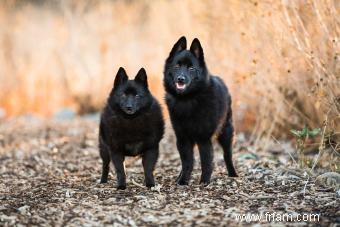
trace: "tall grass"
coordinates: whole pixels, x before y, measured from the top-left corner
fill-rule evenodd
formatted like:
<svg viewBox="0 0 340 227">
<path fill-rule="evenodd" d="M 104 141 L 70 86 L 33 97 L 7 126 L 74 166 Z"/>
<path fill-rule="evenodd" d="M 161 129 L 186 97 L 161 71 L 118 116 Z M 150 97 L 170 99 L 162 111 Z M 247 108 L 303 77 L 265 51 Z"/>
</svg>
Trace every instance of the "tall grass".
<svg viewBox="0 0 340 227">
<path fill-rule="evenodd" d="M 129 76 L 133 77 L 140 67 L 145 67 L 148 73 L 152 91 L 159 99 L 163 100 L 162 74 L 164 61 L 174 42 L 182 35 L 186 35 L 189 40 L 198 37 L 202 42 L 210 71 L 222 77 L 230 88 L 233 98 L 235 122 L 238 130 L 250 133 L 255 143 L 259 143 L 258 138 L 285 137 L 291 128 L 305 127 L 321 127 L 327 123 L 327 132 L 335 136 L 339 134 L 340 87 L 339 40 L 339 11 L 340 1 L 333 0 L 317 1 L 240 1 L 236 0 L 224 1 L 107 1 L 23 1 L 14 0 L 1 2 L 0 10 L 0 108 L 4 108 L 9 116 L 31 112 L 46 116 L 50 116 L 61 108 L 67 106 L 76 110 L 80 113 L 100 109 L 113 83 L 114 77 L 119 66 L 126 66 Z"/>
</svg>

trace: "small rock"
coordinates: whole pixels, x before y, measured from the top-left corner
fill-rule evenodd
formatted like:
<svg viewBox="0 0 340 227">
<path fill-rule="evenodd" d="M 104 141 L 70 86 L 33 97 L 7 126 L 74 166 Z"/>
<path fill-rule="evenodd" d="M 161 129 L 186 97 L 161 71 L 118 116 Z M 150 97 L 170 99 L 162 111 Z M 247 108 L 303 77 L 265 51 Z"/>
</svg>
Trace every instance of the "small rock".
<svg viewBox="0 0 340 227">
<path fill-rule="evenodd" d="M 142 220 L 146 222 L 154 222 L 154 223 L 158 221 L 158 220 L 155 216 L 150 214 L 151 215 L 146 215 L 142 217 Z"/>
<path fill-rule="evenodd" d="M 257 160 L 259 159 L 257 155 L 255 153 L 249 152 L 247 153 L 245 153 L 238 156 L 240 157 L 236 158 L 241 161 L 241 160 L 245 160 L 250 159 Z"/>
<path fill-rule="evenodd" d="M 217 179 L 216 183 L 218 184 L 216 185 L 223 185 L 223 181 L 221 179 Z"/>
<path fill-rule="evenodd" d="M 283 148 L 281 144 L 272 144 L 268 149 L 269 152 L 274 154 L 277 155 L 284 153 L 284 152 Z"/>
<path fill-rule="evenodd" d="M 130 219 L 129 218 L 128 223 L 130 226 L 137 226 L 134 220 Z"/>
<path fill-rule="evenodd" d="M 108 199 L 107 199 L 104 201 L 103 202 L 104 205 L 113 205 L 116 201 L 116 199 L 114 198 L 110 198 Z"/>
<path fill-rule="evenodd" d="M 75 117 L 76 113 L 72 110 L 68 108 L 63 108 L 65 109 L 62 109 L 56 113 L 53 117 L 54 119 L 61 120 L 71 119 Z"/>
<path fill-rule="evenodd" d="M 237 141 L 240 143 L 245 143 L 247 141 L 246 137 L 244 133 L 238 133 L 237 137 Z"/>
<path fill-rule="evenodd" d="M 324 187 L 331 187 L 337 190 L 340 189 L 340 174 L 335 172 L 329 172 L 322 174 L 317 177 L 315 182 L 316 184 L 316 185 Z"/>
<path fill-rule="evenodd" d="M 68 189 L 65 194 L 66 199 L 67 198 L 70 198 L 71 197 L 71 193 Z"/>
<path fill-rule="evenodd" d="M 162 185 L 158 184 L 153 187 L 151 187 L 151 191 L 157 191 L 159 194 L 162 187 Z"/>
<path fill-rule="evenodd" d="M 84 119 L 96 121 L 98 122 L 100 119 L 100 113 L 96 112 L 97 113 L 92 113 L 86 114 L 82 116 Z"/>
<path fill-rule="evenodd" d="M 18 207 L 18 211 L 21 212 L 19 213 L 24 215 L 27 214 L 30 207 L 31 206 L 25 205 L 19 208 Z"/>
<path fill-rule="evenodd" d="M 67 163 L 66 166 L 67 169 L 71 172 L 76 172 L 77 170 L 77 166 L 71 163 Z"/>
<path fill-rule="evenodd" d="M 7 117 L 6 116 L 6 111 L 2 108 L 0 108 L 0 119 Z"/>
<path fill-rule="evenodd" d="M 15 221 L 17 217 L 15 216 L 0 215 L 0 221 L 1 223 L 6 222 L 10 224 L 8 225 L 14 225 Z"/>
<path fill-rule="evenodd" d="M 302 172 L 302 170 L 298 169 L 294 169 L 288 168 L 280 167 L 275 171 L 275 175 L 282 178 L 282 177 L 292 179 L 298 179 L 305 178 L 309 175 L 305 173 L 307 172 Z"/>
</svg>

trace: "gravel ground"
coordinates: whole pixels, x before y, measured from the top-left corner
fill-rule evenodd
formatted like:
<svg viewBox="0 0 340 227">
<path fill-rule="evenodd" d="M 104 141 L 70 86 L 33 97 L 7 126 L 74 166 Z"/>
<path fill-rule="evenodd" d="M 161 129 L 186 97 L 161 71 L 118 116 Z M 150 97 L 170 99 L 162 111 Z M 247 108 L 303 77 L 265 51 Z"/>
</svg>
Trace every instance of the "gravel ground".
<svg viewBox="0 0 340 227">
<path fill-rule="evenodd" d="M 97 120 L 79 118 L 61 121 L 44 121 L 33 118 L 20 118 L 0 122 L 0 226 L 27 225 L 60 226 L 100 226 L 104 225 L 127 226 L 165 225 L 170 226 L 183 225 L 187 226 L 196 225 L 210 226 L 254 224 L 259 222 L 262 226 L 277 225 L 307 225 L 336 226 L 340 221 L 340 198 L 333 188 L 315 186 L 315 176 L 312 174 L 304 192 L 306 174 L 301 170 L 293 168 L 288 154 L 289 146 L 276 146 L 264 151 L 252 149 L 241 141 L 235 145 L 234 159 L 240 178 L 227 178 L 221 150 L 216 144 L 215 151 L 215 168 L 212 182 L 207 188 L 198 184 L 200 173 L 198 151 L 195 152 L 196 162 L 190 186 L 176 186 L 175 181 L 180 169 L 179 156 L 175 147 L 175 138 L 169 126 L 161 145 L 160 157 L 155 172 L 157 186 L 150 190 L 142 186 L 144 180 L 141 160 L 137 158 L 129 158 L 126 163 L 128 177 L 127 190 L 117 191 L 115 187 L 115 179 L 112 167 L 108 184 L 98 184 L 101 167 L 97 146 Z M 297 218 L 303 214 L 320 214 L 319 221 L 283 222 L 278 219 L 285 213 Z M 236 220 L 237 214 L 251 214 L 262 214 L 261 220 L 252 222 Z M 272 215 L 270 221 L 267 217 L 266 213 Z"/>
</svg>

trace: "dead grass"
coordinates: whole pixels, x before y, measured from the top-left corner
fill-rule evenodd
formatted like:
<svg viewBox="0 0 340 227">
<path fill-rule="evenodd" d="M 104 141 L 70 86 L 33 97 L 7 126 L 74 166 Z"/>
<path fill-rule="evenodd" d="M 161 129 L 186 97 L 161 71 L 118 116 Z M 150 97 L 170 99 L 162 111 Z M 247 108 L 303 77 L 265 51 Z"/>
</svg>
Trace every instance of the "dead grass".
<svg viewBox="0 0 340 227">
<path fill-rule="evenodd" d="M 235 119 L 238 130 L 251 133 L 253 142 L 258 143 L 260 138 L 285 137 L 290 129 L 307 125 L 311 127 L 322 127 L 327 115 L 329 121 L 327 133 L 339 134 L 339 98 L 340 94 L 339 45 L 339 1 L 330 0 L 322 1 L 238 1 L 234 0 L 226 1 L 123 1 L 50 1 L 48 5 L 42 1 L 17 1 L 13 0 L 0 3 L 0 16 L 0 107 L 5 109 L 9 116 L 31 112 L 44 116 L 50 116 L 63 107 L 68 106 L 80 112 L 100 109 L 112 85 L 114 77 L 119 66 L 126 67 L 131 78 L 143 65 L 149 74 L 152 92 L 163 101 L 162 74 L 164 61 L 173 43 L 183 34 L 190 38 L 199 37 L 205 48 L 205 55 L 211 72 L 221 75 L 231 89 L 234 101 Z"/>
</svg>

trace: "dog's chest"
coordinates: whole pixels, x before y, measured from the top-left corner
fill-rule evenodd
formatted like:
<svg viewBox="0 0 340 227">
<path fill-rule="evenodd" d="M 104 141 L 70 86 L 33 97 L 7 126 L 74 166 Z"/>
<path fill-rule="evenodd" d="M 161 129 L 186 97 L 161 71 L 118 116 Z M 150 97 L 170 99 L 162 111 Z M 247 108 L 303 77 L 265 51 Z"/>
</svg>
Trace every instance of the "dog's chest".
<svg viewBox="0 0 340 227">
<path fill-rule="evenodd" d="M 212 100 L 200 99 L 201 100 L 195 99 L 194 100 L 184 101 L 179 101 L 172 103 L 174 104 L 170 110 L 170 115 L 176 131 L 178 130 L 190 137 L 194 138 L 204 138 L 211 137 L 218 128 L 220 122 L 224 120 L 223 114 L 224 110 L 220 110 L 216 107 L 217 103 Z"/>
<path fill-rule="evenodd" d="M 192 119 L 192 117 L 199 115 L 202 110 L 199 103 L 195 100 L 192 100 L 188 101 L 174 101 L 171 110 L 171 114 L 173 114 L 177 117 L 181 118 L 184 117 L 184 118 L 188 117 Z"/>
<path fill-rule="evenodd" d="M 124 144 L 126 145 L 124 146 L 126 155 L 133 156 L 135 156 L 141 153 L 142 151 L 143 143 L 141 140 L 140 142 L 128 143 Z"/>
</svg>

